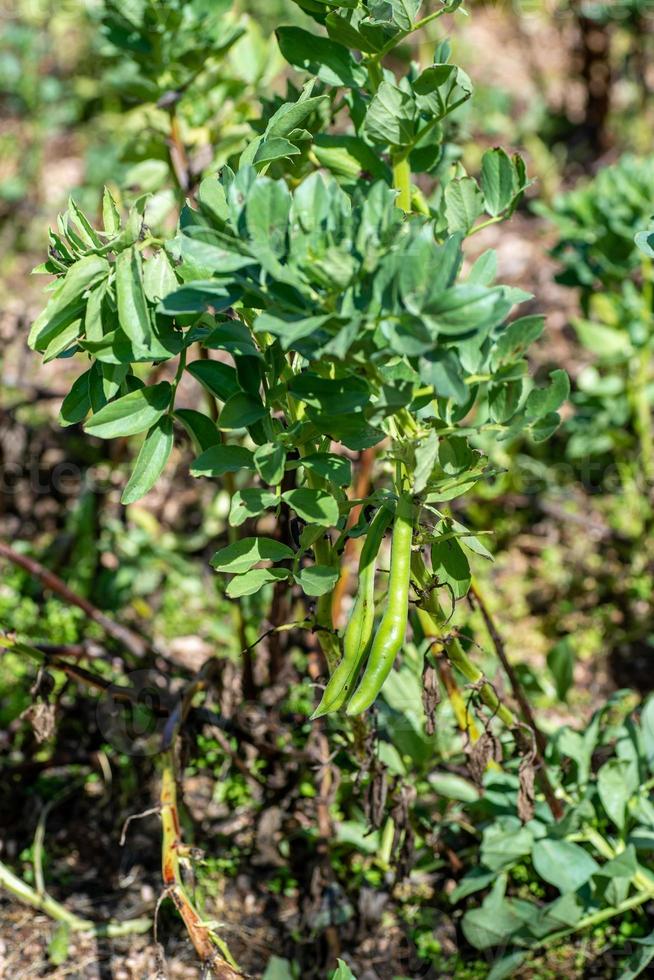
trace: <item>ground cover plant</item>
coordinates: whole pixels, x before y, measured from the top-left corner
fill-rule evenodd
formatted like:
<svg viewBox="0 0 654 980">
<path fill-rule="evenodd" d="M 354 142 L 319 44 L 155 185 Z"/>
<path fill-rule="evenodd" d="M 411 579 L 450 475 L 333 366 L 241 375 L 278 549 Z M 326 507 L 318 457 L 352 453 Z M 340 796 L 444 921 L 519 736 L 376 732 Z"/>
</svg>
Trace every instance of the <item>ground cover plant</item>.
<svg viewBox="0 0 654 980">
<path fill-rule="evenodd" d="M 581 315 L 572 323 L 582 345 L 588 350 L 590 363 L 579 373 L 573 398 L 578 409 L 569 425 L 570 437 L 566 450 L 573 459 L 581 459 L 593 456 L 607 461 L 618 452 L 632 455 L 642 479 L 650 481 L 653 475 L 651 404 L 651 321 L 652 317 L 651 270 L 648 257 L 644 256 L 634 241 L 634 230 L 647 222 L 651 208 L 650 182 L 653 160 L 624 155 L 617 164 L 604 168 L 595 178 L 556 198 L 551 209 L 541 209 L 556 225 L 559 239 L 553 253 L 563 268 L 557 277 L 561 283 L 580 292 Z"/>
<path fill-rule="evenodd" d="M 354 903 L 386 887 L 394 899 L 375 936 L 399 932 L 406 946 L 380 970 L 383 976 L 510 976 L 541 965 L 577 932 L 600 945 L 619 921 L 613 963 L 626 979 L 647 969 L 653 951 L 642 909 L 652 900 L 652 704 L 622 693 L 597 710 L 584 733 L 562 725 L 549 739 L 542 734 L 489 607 L 484 568 L 496 550 L 492 530 L 467 517 L 476 491 L 512 463 L 511 447 L 544 444 L 555 432 L 570 391 L 560 367 L 533 381 L 526 355 L 545 327 L 527 290 L 498 283 L 495 252 L 474 249 L 478 233 L 497 225 L 498 242 L 530 183 L 522 159 L 497 147 L 482 149 L 475 175 L 459 163 L 457 113 L 474 97 L 473 82 L 453 60 L 444 28 L 464 13 L 453 3 L 300 0 L 300 12 L 277 21 L 276 44 L 286 64 L 283 82 L 256 102 L 250 87 L 235 140 L 211 133 L 215 172 L 179 171 L 179 145 L 193 147 L 192 131 L 175 139 L 175 116 L 211 49 L 220 59 L 240 32 L 220 19 L 225 49 L 203 40 L 197 28 L 213 15 L 204 4 L 137 4 L 133 16 L 108 5 L 105 23 L 126 72 L 142 71 L 150 103 L 178 92 L 155 152 L 164 185 L 186 192 L 175 231 L 147 197 L 103 190 L 100 221 L 73 200 L 49 235 L 47 297 L 29 332 L 29 345 L 49 365 L 79 366 L 60 407 L 60 424 L 109 459 L 105 474 L 125 507 L 98 519 L 92 490 L 69 515 L 68 532 L 104 570 L 91 602 L 83 592 L 94 576 L 67 585 L 25 550 L 0 541 L 0 555 L 16 569 L 4 598 L 9 605 L 33 578 L 58 595 L 40 632 L 29 603 L 0 639 L 11 697 L 21 701 L 23 735 L 68 753 L 87 724 L 93 725 L 93 751 L 121 772 L 117 793 L 161 845 L 159 898 L 142 914 L 107 920 L 72 912 L 49 894 L 44 875 L 45 819 L 67 790 L 43 778 L 48 796 L 31 849 L 0 864 L 3 888 L 57 921 L 49 958 L 64 961 L 76 932 L 109 940 L 155 927 L 160 942 L 183 927 L 203 973 L 224 977 L 364 976 L 367 953 L 356 948 Z M 281 956 L 256 960 L 245 939 L 206 912 L 223 880 L 242 871 L 245 851 L 273 871 L 267 896 L 299 894 L 308 897 L 307 914 L 292 923 Z M 207 640 L 199 663 L 179 663 L 162 644 L 102 613 L 108 595 L 133 597 L 145 611 L 161 589 L 167 598 L 159 617 L 174 635 L 195 614 Z M 198 485 L 192 544 L 212 564 L 196 583 L 191 562 L 175 554 L 188 538 L 188 514 L 179 514 L 173 536 L 140 503 L 168 481 L 181 496 L 188 470 Z M 214 112 L 212 73 L 181 113 Z M 223 825 L 243 815 L 258 828 L 254 838 Z M 172 34 L 189 17 L 187 64 Z M 79 685 L 86 691 L 79 718 L 63 718 Z M 208 773 L 210 786 L 199 808 L 189 788 Z M 90 797 L 94 787 L 83 756 L 73 762 Z M 551 663 L 558 689 L 568 690 L 567 663 Z M 157 774 L 158 800 L 148 799 L 139 781 Z M 162 40 L 160 65 L 148 57 L 153 36 Z M 179 76 L 167 78 L 169 44 Z M 137 825 L 132 820 L 121 835 L 127 847 Z M 198 592 L 213 590 L 216 599 L 197 604 Z M 98 640 L 117 652 L 98 656 Z"/>
</svg>

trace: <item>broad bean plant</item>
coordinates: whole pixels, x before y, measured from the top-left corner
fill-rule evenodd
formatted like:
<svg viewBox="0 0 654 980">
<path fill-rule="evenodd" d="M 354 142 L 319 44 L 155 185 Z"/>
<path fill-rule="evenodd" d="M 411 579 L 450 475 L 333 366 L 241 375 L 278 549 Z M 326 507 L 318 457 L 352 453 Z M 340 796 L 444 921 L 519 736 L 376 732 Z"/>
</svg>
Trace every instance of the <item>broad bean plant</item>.
<svg viewBox="0 0 654 980">
<path fill-rule="evenodd" d="M 152 225 L 161 224 L 207 172 L 213 172 L 235 153 L 240 151 L 252 136 L 250 122 L 259 92 L 268 86 L 283 62 L 276 46 L 255 18 L 236 10 L 231 0 L 217 0 L 209 5 L 201 0 L 143 0 L 128 4 L 104 0 L 88 14 L 96 22 L 96 53 L 101 69 L 99 90 L 108 105 L 107 122 L 112 124 L 112 110 L 120 109 L 121 146 L 118 154 L 122 170 L 111 177 L 127 199 L 145 191 L 152 193 L 148 206 L 148 220 Z"/>
<path fill-rule="evenodd" d="M 417 601 L 427 630 L 437 636 L 445 622 L 438 590 L 460 599 L 469 585 L 468 552 L 487 553 L 480 541 L 448 512 L 448 502 L 470 491 L 493 468 L 475 444 L 484 431 L 503 441 L 527 430 L 537 441 L 548 437 L 559 424 L 557 410 L 568 395 L 567 376 L 556 370 L 546 387 L 533 387 L 524 352 L 543 330 L 542 317 L 515 315 L 525 292 L 496 283 L 496 256 L 486 251 L 473 264 L 464 258 L 465 237 L 512 214 L 528 182 L 522 160 L 496 148 L 484 152 L 479 179 L 454 162 L 448 139 L 458 107 L 473 96 L 466 72 L 451 62 L 447 41 L 436 44 L 431 64 L 411 64 L 399 78 L 392 70 L 395 51 L 411 34 L 457 9 L 456 1 L 421 15 L 418 0 L 301 0 L 316 29 L 281 26 L 276 34 L 281 53 L 294 70 L 286 98 L 265 102 L 258 134 L 232 163 L 204 180 L 180 212 L 178 233 L 165 243 L 152 235 L 144 220 L 147 199 L 139 199 L 123 220 L 109 190 L 104 193 L 102 226 L 98 228 L 72 203 L 51 234 L 45 272 L 54 275 L 47 304 L 32 326 L 28 343 L 47 360 L 76 355 L 83 369 L 61 407 L 62 424 L 83 424 L 87 434 L 104 439 L 141 436 L 141 445 L 121 499 L 129 505 L 150 491 L 167 464 L 177 430 L 185 433 L 195 452 L 190 474 L 230 489 L 230 541 L 212 560 L 233 599 L 273 589 L 304 597 L 306 626 L 317 631 L 331 678 L 316 714 L 339 710 L 358 715 L 373 704 L 405 640 L 410 602 Z M 349 537 L 363 539 L 358 593 L 342 639 L 332 623 L 332 599 Z M 391 556 L 382 616 L 376 626 L 376 555 L 391 524 Z M 364 499 L 354 497 L 352 463 L 369 448 L 376 451 L 374 477 Z M 257 519 L 270 514 L 293 514 L 292 533 L 276 536 L 257 533 Z M 210 397 L 207 410 L 179 405 L 179 385 L 189 379 Z"/>
<path fill-rule="evenodd" d="M 636 470 L 649 482 L 654 476 L 653 432 L 651 415 L 653 394 L 652 357 L 654 338 L 651 325 L 653 307 L 651 249 L 640 252 L 633 237 L 651 218 L 654 158 L 641 158 L 626 154 L 614 165 L 601 169 L 597 176 L 555 199 L 551 208 L 538 208 L 557 227 L 558 239 L 552 253 L 562 266 L 557 280 L 577 292 L 582 313 L 571 322 L 589 360 L 577 374 L 572 399 L 577 411 L 566 425 L 568 455 L 573 461 L 589 458 L 606 460 L 626 451 L 637 463 Z"/>
</svg>

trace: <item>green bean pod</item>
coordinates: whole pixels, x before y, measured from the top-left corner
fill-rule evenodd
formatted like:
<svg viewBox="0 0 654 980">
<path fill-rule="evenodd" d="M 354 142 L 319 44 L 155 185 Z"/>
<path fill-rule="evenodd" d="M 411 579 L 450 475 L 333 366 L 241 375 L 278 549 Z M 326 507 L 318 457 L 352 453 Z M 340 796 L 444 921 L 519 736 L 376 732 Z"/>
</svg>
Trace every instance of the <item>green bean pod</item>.
<svg viewBox="0 0 654 980">
<path fill-rule="evenodd" d="M 356 598 L 343 637 L 343 657 L 331 676 L 320 703 L 312 715 L 312 720 L 338 710 L 344 703 L 352 689 L 361 664 L 370 649 L 374 622 L 374 597 L 375 575 L 377 558 L 385 532 L 392 519 L 392 512 L 383 505 L 377 512 L 369 527 L 361 553 L 358 569 L 359 584 Z"/>
<path fill-rule="evenodd" d="M 404 641 L 407 623 L 413 525 L 411 496 L 403 493 L 399 499 L 393 531 L 391 551 L 391 563 L 386 608 L 374 639 L 365 671 L 346 709 L 347 715 L 358 715 L 367 709 L 375 700 L 392 667 L 394 660 Z"/>
</svg>

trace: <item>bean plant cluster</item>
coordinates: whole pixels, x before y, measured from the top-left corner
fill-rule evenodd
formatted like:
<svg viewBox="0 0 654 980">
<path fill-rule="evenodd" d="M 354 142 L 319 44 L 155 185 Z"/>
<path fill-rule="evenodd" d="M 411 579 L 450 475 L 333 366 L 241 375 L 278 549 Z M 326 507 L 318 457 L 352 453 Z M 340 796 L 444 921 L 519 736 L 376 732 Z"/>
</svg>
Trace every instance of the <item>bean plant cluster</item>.
<svg viewBox="0 0 654 980">
<path fill-rule="evenodd" d="M 654 476 L 654 458 L 652 454 L 652 316 L 653 308 L 651 254 L 641 252 L 634 241 L 634 230 L 646 224 L 651 217 L 654 158 L 625 155 L 615 164 L 602 169 L 596 176 L 555 199 L 551 208 L 537 208 L 556 228 L 559 237 L 552 253 L 561 266 L 557 280 L 579 294 L 582 315 L 573 320 L 574 329 L 590 360 L 577 375 L 573 400 L 577 409 L 567 426 L 569 434 L 567 453 L 573 461 L 591 457 L 603 461 L 620 451 L 639 458 L 638 472 L 649 482 Z"/>
<path fill-rule="evenodd" d="M 451 165 L 426 196 L 414 183 L 416 175 L 436 176 L 446 156 L 446 130 L 451 114 L 473 94 L 469 78 L 448 60 L 447 44 L 438 45 L 433 63 L 397 79 L 384 62 L 419 23 L 417 5 L 379 4 L 340 7 L 309 5 L 309 12 L 328 30 L 325 38 L 294 27 L 278 30 L 279 48 L 292 65 L 309 76 L 292 100 L 269 105 L 265 124 L 234 165 L 202 181 L 195 199 L 181 211 L 178 234 L 165 244 L 151 236 L 143 219 L 146 200 L 139 200 L 123 223 L 110 192 L 105 190 L 102 228 L 97 230 L 73 202 L 52 236 L 46 271 L 57 275 L 48 305 L 32 326 L 29 343 L 47 359 L 78 353 L 87 364 L 61 408 L 64 424 L 84 422 L 87 433 L 104 438 L 145 435 L 122 501 L 130 504 L 151 489 L 169 459 L 177 423 L 185 429 L 196 451 L 191 474 L 217 480 L 234 473 L 229 522 L 235 529 L 269 511 L 289 508 L 303 526 L 296 542 L 241 535 L 213 558 L 216 569 L 230 575 L 228 594 L 236 598 L 280 582 L 316 599 L 315 618 L 330 669 L 335 669 L 341 650 L 330 619 L 330 600 L 348 533 L 367 534 L 367 520 L 349 529 L 351 453 L 378 446 L 380 466 L 365 512 L 395 511 L 388 608 L 373 645 L 363 690 L 351 710 L 372 704 L 405 638 L 412 548 L 418 563 L 426 545 L 438 552 L 480 547 L 475 538 L 448 516 L 445 503 L 472 488 L 491 465 L 474 446 L 477 433 L 491 429 L 501 440 L 527 430 L 538 440 L 555 430 L 568 389 L 564 372 L 554 372 L 548 388 L 532 388 L 523 354 L 544 326 L 540 317 L 513 317 L 524 292 L 495 284 L 495 258 L 490 251 L 464 269 L 462 242 L 481 225 L 510 215 L 527 183 L 523 162 L 496 148 L 484 153 L 480 181 Z M 178 387 L 188 375 L 220 405 L 216 417 L 178 405 Z M 150 385 L 142 367 L 174 361 L 174 377 Z M 369 614 L 353 657 L 363 656 L 374 628 Z M 422 584 L 427 594 L 439 583 L 437 563 Z M 349 132 L 337 133 L 333 120 L 348 111 Z"/>
<path fill-rule="evenodd" d="M 454 514 L 451 504 L 497 471 L 480 447 L 523 437 L 544 442 L 556 429 L 570 388 L 564 371 L 554 370 L 545 384 L 533 384 L 525 354 L 544 329 L 543 317 L 519 312 L 530 293 L 497 283 L 497 259 L 491 250 L 471 261 L 467 238 L 512 216 L 529 184 L 524 162 L 497 147 L 485 149 L 477 176 L 464 171 L 456 145 L 458 110 L 474 96 L 470 77 L 452 61 L 448 40 L 435 41 L 421 63 L 402 61 L 404 42 L 460 8 L 459 0 L 422 10 L 419 0 L 296 0 L 309 27 L 279 26 L 275 39 L 287 66 L 286 92 L 262 97 L 260 117 L 248 121 L 248 137 L 215 149 L 221 167 L 202 179 L 171 153 L 172 174 L 187 197 L 170 236 L 150 221 L 148 196 L 137 197 L 126 215 L 109 188 L 103 192 L 101 224 L 72 202 L 50 235 L 48 258 L 40 270 L 52 276 L 46 306 L 32 324 L 28 343 L 48 361 L 75 356 L 81 371 L 61 407 L 62 425 L 82 425 L 89 436 L 104 439 L 139 437 L 140 448 L 122 491 L 122 503 L 132 505 L 152 489 L 168 464 L 177 438 L 192 454 L 191 475 L 229 493 L 228 539 L 211 560 L 232 601 L 258 596 L 274 630 L 290 625 L 274 619 L 283 599 L 299 612 L 296 626 L 315 636 L 323 654 L 324 689 L 316 699 L 313 718 L 330 715 L 334 730 L 361 743 L 374 723 L 369 711 L 412 641 L 447 657 L 469 683 L 480 712 L 476 723 L 451 687 L 452 709 L 467 739 L 481 743 L 476 760 L 482 771 L 501 762 L 502 748 L 490 733 L 496 717 L 510 729 L 509 743 L 534 760 L 519 738 L 522 726 L 447 625 L 451 609 L 471 588 L 470 555 L 491 557 L 481 539 Z M 197 23 L 220 24 L 208 37 L 213 54 L 224 54 L 241 37 L 238 22 L 216 21 L 200 2 L 170 6 L 170 22 L 142 3 L 140 21 L 120 5 L 108 5 L 108 41 L 135 50 L 133 85 L 172 117 L 163 145 L 175 149 L 178 110 L 188 126 L 204 123 L 184 94 L 208 70 L 203 51 L 194 45 Z M 469 912 L 465 936 L 477 948 L 558 930 L 566 916 L 589 911 L 570 897 L 593 873 L 565 884 L 562 901 L 528 926 L 521 907 L 504 903 L 505 876 L 499 878 L 481 912 L 508 924 L 501 937 Z M 164 878 L 201 956 L 208 962 L 205 928 L 182 895 L 176 856 Z M 344 628 L 334 619 L 335 597 L 351 556 L 353 544 L 360 554 L 355 596 Z M 542 868 L 563 857 L 554 845 L 561 834 L 545 819 L 519 837 L 543 857 Z M 167 769 L 162 816 L 166 854 L 175 852 L 175 783 Z M 362 497 L 355 492 L 356 468 L 365 453 L 375 456 L 371 477 Z M 171 22 L 189 44 L 189 58 L 175 41 L 170 59 Z M 522 816 L 534 804 L 521 772 Z M 154 57 L 159 73 L 156 83 L 142 74 Z M 506 867 L 486 864 L 480 877 Z"/>
</svg>

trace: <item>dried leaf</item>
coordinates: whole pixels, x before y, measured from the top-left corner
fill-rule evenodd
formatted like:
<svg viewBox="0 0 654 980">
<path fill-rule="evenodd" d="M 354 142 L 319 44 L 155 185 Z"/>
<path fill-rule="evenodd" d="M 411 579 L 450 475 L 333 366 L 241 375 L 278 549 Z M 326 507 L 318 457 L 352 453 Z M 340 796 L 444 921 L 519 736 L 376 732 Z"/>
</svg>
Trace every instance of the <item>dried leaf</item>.
<svg viewBox="0 0 654 980">
<path fill-rule="evenodd" d="M 56 709 L 54 704 L 50 704 L 46 702 L 40 701 L 30 705 L 22 712 L 20 717 L 28 722 L 32 727 L 37 742 L 42 743 L 52 737 L 55 731 L 55 719 Z"/>
<path fill-rule="evenodd" d="M 525 823 L 533 817 L 534 811 L 534 782 L 535 772 L 533 762 L 533 757 L 531 754 L 523 757 L 519 767 L 519 778 L 520 782 L 517 800 L 517 809 L 520 819 Z"/>
<path fill-rule="evenodd" d="M 468 756 L 468 769 L 471 777 L 476 784 L 481 786 L 485 770 L 491 760 L 499 762 L 502 758 L 501 744 L 496 736 L 487 729 L 471 747 Z"/>
<path fill-rule="evenodd" d="M 441 699 L 438 675 L 435 667 L 425 661 L 423 672 L 423 681 L 422 698 L 426 721 L 425 722 L 425 729 L 428 736 L 434 735 L 436 730 L 435 710 Z"/>
<path fill-rule="evenodd" d="M 384 821 L 388 794 L 388 785 L 386 767 L 376 761 L 371 771 L 371 777 L 365 792 L 363 804 L 366 820 L 370 827 L 377 829 L 381 827 Z"/>
</svg>

